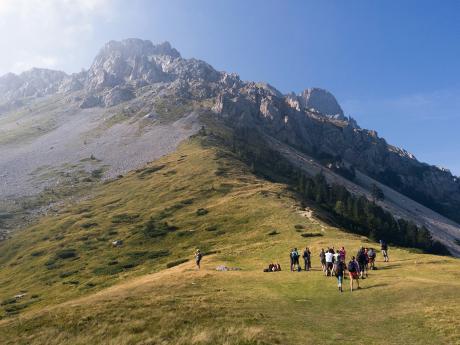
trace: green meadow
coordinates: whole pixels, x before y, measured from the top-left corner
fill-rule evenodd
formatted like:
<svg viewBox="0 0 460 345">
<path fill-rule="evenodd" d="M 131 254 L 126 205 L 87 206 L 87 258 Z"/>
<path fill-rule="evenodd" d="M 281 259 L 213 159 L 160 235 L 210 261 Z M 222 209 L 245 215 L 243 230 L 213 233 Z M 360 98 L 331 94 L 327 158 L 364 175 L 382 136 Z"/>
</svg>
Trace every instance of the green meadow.
<svg viewBox="0 0 460 345">
<path fill-rule="evenodd" d="M 390 247 L 390 263 L 384 263 L 381 256 L 377 256 L 377 270 L 370 272 L 368 279 L 360 281 L 361 289 L 351 292 L 346 279 L 343 294 L 338 291 L 335 277 L 323 277 L 318 256 L 320 248 L 345 246 L 349 255 L 354 255 L 361 245 L 378 249 L 378 244 L 325 223 L 301 208 L 297 195 L 285 185 L 270 182 L 253 175 L 248 167 L 223 148 L 206 145 L 197 137 L 184 142 L 177 151 L 123 177 L 95 186 L 90 197 L 64 207 L 58 213 L 42 218 L 31 226 L 15 233 L 12 238 L 0 244 L 0 344 L 7 344 L 354 344 L 460 344 L 460 262 L 454 258 L 429 255 L 402 248 Z M 291 247 L 302 249 L 307 246 L 312 250 L 313 270 L 309 272 L 289 272 L 289 255 Z M 200 271 L 196 270 L 192 255 L 198 247 L 205 253 Z M 262 272 L 270 262 L 280 262 L 283 271 L 270 273 Z M 218 264 L 241 269 L 225 272 L 215 271 Z M 113 246 L 112 241 L 123 241 L 121 246 Z"/>
</svg>

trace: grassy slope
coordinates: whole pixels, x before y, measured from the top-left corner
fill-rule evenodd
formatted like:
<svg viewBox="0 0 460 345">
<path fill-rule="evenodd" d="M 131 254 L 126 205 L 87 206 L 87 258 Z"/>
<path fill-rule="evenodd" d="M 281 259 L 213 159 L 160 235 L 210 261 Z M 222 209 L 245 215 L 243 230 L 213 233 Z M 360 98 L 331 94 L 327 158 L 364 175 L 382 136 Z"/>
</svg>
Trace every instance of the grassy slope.
<svg viewBox="0 0 460 345">
<path fill-rule="evenodd" d="M 365 239 L 343 232 L 297 213 L 295 197 L 282 186 L 257 179 L 239 162 L 212 147 L 204 147 L 195 139 L 182 145 L 178 151 L 150 165 L 163 168 L 155 172 L 147 168 L 96 189 L 94 198 L 69 207 L 57 215 L 44 218 L 36 225 L 15 235 L 11 240 L 0 245 L 0 300 L 5 301 L 21 291 L 28 293 L 23 299 L 0 307 L 0 343 L 5 344 L 217 344 L 298 343 L 325 344 L 337 342 L 359 344 L 460 344 L 459 263 L 456 259 L 417 254 L 399 249 L 391 249 L 391 263 L 377 262 L 380 268 L 362 283 L 363 290 L 338 294 L 334 278 L 324 278 L 318 270 L 318 260 L 314 260 L 314 271 L 307 273 L 264 273 L 260 271 L 271 261 L 278 259 L 285 269 L 290 247 L 310 245 L 315 256 L 321 247 L 344 245 L 352 253 L 362 244 L 372 245 Z M 159 238 L 147 238 L 141 230 L 150 216 L 160 216 L 179 229 Z M 166 270 L 167 263 L 182 259 L 191 259 L 196 246 L 214 254 L 205 256 L 202 271 L 196 272 L 191 261 Z M 295 224 L 303 224 L 307 232 L 322 232 L 324 236 L 304 239 Z M 55 254 L 65 249 L 74 249 L 77 257 L 55 260 Z M 214 268 L 219 264 L 242 267 L 240 272 L 216 272 Z M 148 254 L 169 249 L 169 255 L 151 259 Z M 124 239 L 123 247 L 112 248 L 110 240 Z M 198 216 L 195 211 L 200 208 L 208 210 L 206 215 Z M 268 236 L 274 228 L 279 235 Z"/>
</svg>

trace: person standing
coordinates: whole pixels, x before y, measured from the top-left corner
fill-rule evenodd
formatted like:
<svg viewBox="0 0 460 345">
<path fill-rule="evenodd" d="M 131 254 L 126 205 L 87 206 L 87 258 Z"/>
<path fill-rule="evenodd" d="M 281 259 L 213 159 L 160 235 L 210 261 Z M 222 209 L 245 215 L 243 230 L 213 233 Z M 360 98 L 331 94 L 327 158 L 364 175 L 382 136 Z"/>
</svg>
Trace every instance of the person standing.
<svg viewBox="0 0 460 345">
<path fill-rule="evenodd" d="M 326 266 L 325 253 L 324 248 L 322 248 L 320 253 L 319 255 L 322 268 L 323 272 L 326 272 Z"/>
<path fill-rule="evenodd" d="M 381 251 L 384 258 L 384 262 L 389 262 L 388 250 L 388 246 L 385 241 L 380 240 L 381 247 Z"/>
<path fill-rule="evenodd" d="M 290 260 L 290 270 L 293 271 L 293 267 L 294 263 L 293 255 L 294 249 L 291 249 L 290 254 L 289 252 Z"/>
<path fill-rule="evenodd" d="M 332 250 L 329 250 L 325 253 L 326 269 L 325 275 L 327 276 L 331 275 L 332 277 L 333 261 L 334 255 L 332 252 Z"/>
<path fill-rule="evenodd" d="M 360 278 L 363 279 L 364 279 L 364 275 L 366 272 L 365 273 L 367 263 L 366 262 L 366 256 L 365 251 L 363 247 L 361 247 L 357 254 L 357 256 L 356 258 L 359 265 L 359 270 Z"/>
<path fill-rule="evenodd" d="M 343 282 L 344 275 L 346 267 L 345 266 L 345 262 L 340 259 L 336 262 L 335 267 L 335 273 L 338 283 L 338 288 L 340 292 L 343 292 L 342 286 Z"/>
<path fill-rule="evenodd" d="M 344 247 L 342 246 L 340 250 L 339 251 L 340 258 L 345 264 L 346 260 L 346 251 Z"/>
<path fill-rule="evenodd" d="M 372 270 L 376 269 L 375 268 L 375 264 L 376 252 L 374 248 L 370 248 L 368 252 L 369 260 L 369 268 Z"/>
<path fill-rule="evenodd" d="M 195 253 L 195 260 L 198 271 L 200 268 L 200 264 L 203 256 L 199 249 L 197 249 Z"/>
<path fill-rule="evenodd" d="M 293 255 L 293 265 L 295 270 L 300 271 L 301 269 L 300 265 L 299 260 L 300 255 L 297 249 L 298 248 L 294 248 Z"/>
<path fill-rule="evenodd" d="M 306 247 L 303 253 L 303 255 L 305 271 L 309 271 L 311 267 L 311 260 L 310 262 L 311 253 L 308 247 Z"/>
<path fill-rule="evenodd" d="M 357 284 L 357 288 L 360 289 L 359 284 L 359 273 L 358 275 L 359 269 L 359 265 L 354 256 L 353 256 L 351 260 L 348 264 L 348 268 L 350 280 L 350 288 L 352 293 L 353 291 L 353 281 L 356 280 Z"/>
</svg>

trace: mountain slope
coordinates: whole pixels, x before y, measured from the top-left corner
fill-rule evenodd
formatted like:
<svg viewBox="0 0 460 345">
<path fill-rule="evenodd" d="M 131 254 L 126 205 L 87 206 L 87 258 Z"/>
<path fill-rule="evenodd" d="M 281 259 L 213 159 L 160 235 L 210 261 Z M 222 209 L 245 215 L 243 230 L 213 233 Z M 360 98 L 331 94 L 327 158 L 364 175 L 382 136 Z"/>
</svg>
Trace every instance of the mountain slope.
<svg viewBox="0 0 460 345">
<path fill-rule="evenodd" d="M 290 150 L 297 150 L 330 171 L 344 170 L 352 173 L 344 183 L 359 191 L 369 191 L 369 181 L 378 181 L 393 196 L 398 198 L 389 209 L 396 215 L 402 214 L 420 225 L 424 225 L 456 255 L 459 251 L 460 226 L 454 221 L 459 221 L 460 195 L 460 180 L 447 171 L 418 161 L 412 154 L 389 144 L 374 131 L 361 129 L 352 118 L 345 116 L 334 96 L 325 90 L 310 88 L 299 94 L 284 95 L 268 84 L 241 81 L 238 75 L 217 71 L 204 61 L 183 58 L 168 42 L 159 44 L 137 39 L 108 42 L 95 58 L 89 70 L 70 75 L 60 72 L 36 69 L 17 75 L 9 74 L 0 78 L 0 173 L 2 188 L 0 192 L 0 238 L 8 237 L 7 233 L 40 212 L 48 212 L 51 205 L 69 197 L 82 198 L 100 181 L 123 174 L 175 149 L 180 141 L 195 133 L 201 126 L 199 118 L 202 113 L 212 112 L 217 120 L 234 129 L 243 128 L 260 131 L 273 140 L 283 143 Z M 405 206 L 407 197 L 434 211 L 428 218 L 423 217 L 424 209 L 411 202 L 410 211 Z"/>
<path fill-rule="evenodd" d="M 378 256 L 377 268 L 368 279 L 361 282 L 362 290 L 337 292 L 335 278 L 325 278 L 320 271 L 317 255 L 321 247 L 345 245 L 350 256 L 362 245 L 378 246 L 365 238 L 350 234 L 323 223 L 300 208 L 298 196 L 282 184 L 275 184 L 257 177 L 229 151 L 222 147 L 213 135 L 198 136 L 185 142 L 173 153 L 124 177 L 97 187 L 92 198 L 68 205 L 60 213 L 43 218 L 34 226 L 14 234 L 11 239 L 0 244 L 0 298 L 1 302 L 0 341 L 4 344 L 84 344 L 91 343 L 136 344 L 291 344 L 300 342 L 310 344 L 357 343 L 384 344 L 454 344 L 460 342 L 460 308 L 457 302 L 458 276 L 458 259 L 420 254 L 397 248 L 390 248 L 390 263 L 384 264 Z M 313 272 L 290 273 L 287 269 L 289 248 L 310 246 L 313 255 Z M 202 271 L 196 272 L 193 266 L 192 253 L 197 246 L 205 252 Z M 263 273 L 261 269 L 273 261 L 279 261 L 284 269 L 278 273 Z M 216 272 L 215 267 L 221 263 L 242 271 Z M 111 240 L 124 240 L 122 247 L 112 247 Z M 14 295 L 26 293 L 23 297 L 11 300 Z M 315 237 L 302 237 L 309 234 L 320 234 Z M 160 226 L 165 220 L 169 226 Z"/>
</svg>

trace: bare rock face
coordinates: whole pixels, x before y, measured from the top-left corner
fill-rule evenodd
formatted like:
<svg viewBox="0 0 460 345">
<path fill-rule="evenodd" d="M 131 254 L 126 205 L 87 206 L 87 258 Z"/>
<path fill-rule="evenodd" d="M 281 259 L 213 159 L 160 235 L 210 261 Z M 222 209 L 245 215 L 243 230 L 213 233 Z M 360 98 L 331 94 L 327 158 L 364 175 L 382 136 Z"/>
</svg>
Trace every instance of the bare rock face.
<svg viewBox="0 0 460 345">
<path fill-rule="evenodd" d="M 310 88 L 303 91 L 298 97 L 299 102 L 301 107 L 305 109 L 314 109 L 320 113 L 329 117 L 341 120 L 345 119 L 343 111 L 338 103 L 336 99 L 331 93 L 326 90 L 318 88 Z"/>
<path fill-rule="evenodd" d="M 35 68 L 17 75 L 10 73 L 0 77 L 0 102 L 5 102 L 12 101 L 23 98 L 34 97 L 40 97 L 56 93 L 59 89 L 60 85 L 68 76 L 63 72 L 44 69 Z"/>
<path fill-rule="evenodd" d="M 120 42 L 112 41 L 106 44 L 97 56 L 88 72 L 87 88 L 92 91 L 99 91 L 126 83 L 138 81 L 143 81 L 147 84 L 163 81 L 167 81 L 168 77 L 162 70 L 161 66 L 155 61 L 154 56 L 161 55 L 169 57 L 170 59 L 179 58 L 180 54 L 176 50 L 172 48 L 168 42 L 158 45 L 154 45 L 149 41 L 145 41 L 137 39 L 128 39 Z"/>
<path fill-rule="evenodd" d="M 131 88 L 127 87 L 119 86 L 117 86 L 113 88 L 105 95 L 103 103 L 104 103 L 105 107 L 110 107 L 132 99 L 135 98 L 135 94 L 133 90 Z"/>
<path fill-rule="evenodd" d="M 98 96 L 91 94 L 89 94 L 84 97 L 80 104 L 80 108 L 84 109 L 88 108 L 92 108 L 97 106 L 101 106 L 102 104 L 101 98 Z"/>
</svg>

